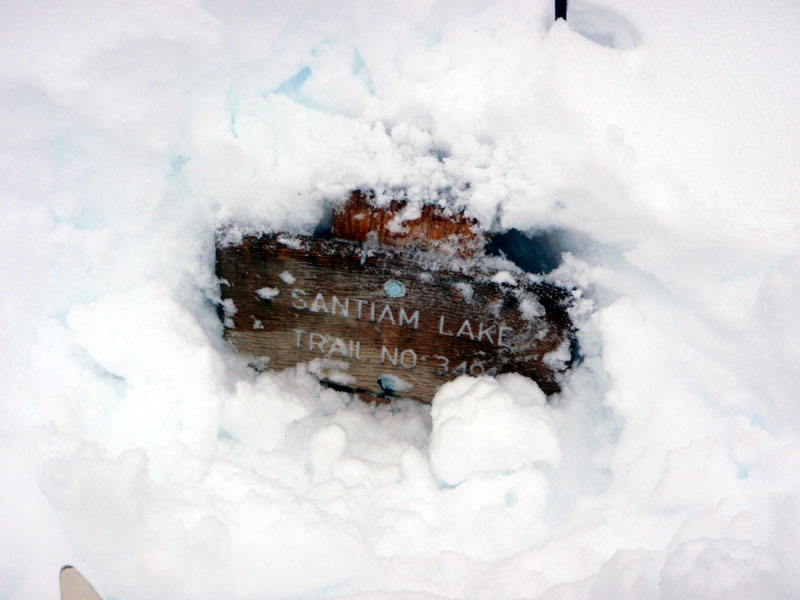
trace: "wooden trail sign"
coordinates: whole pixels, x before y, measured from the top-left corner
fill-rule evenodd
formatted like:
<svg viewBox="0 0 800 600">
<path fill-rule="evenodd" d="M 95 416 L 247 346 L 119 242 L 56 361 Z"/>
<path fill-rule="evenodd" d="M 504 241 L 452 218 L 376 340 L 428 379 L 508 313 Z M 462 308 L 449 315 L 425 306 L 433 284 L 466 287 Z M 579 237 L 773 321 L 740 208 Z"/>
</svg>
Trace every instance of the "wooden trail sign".
<svg viewBox="0 0 800 600">
<path fill-rule="evenodd" d="M 216 261 L 223 302 L 219 311 L 226 325 L 225 336 L 239 351 L 260 358 L 271 368 L 280 369 L 307 362 L 322 380 L 340 388 L 385 397 L 401 397 L 430 402 L 441 384 L 458 376 L 517 372 L 534 379 L 547 394 L 559 391 L 557 373 L 567 367 L 573 341 L 572 327 L 566 311 L 567 292 L 551 285 L 530 282 L 524 273 L 498 272 L 489 259 L 464 260 L 352 242 L 279 234 L 246 237 L 237 245 L 218 244 Z"/>
</svg>

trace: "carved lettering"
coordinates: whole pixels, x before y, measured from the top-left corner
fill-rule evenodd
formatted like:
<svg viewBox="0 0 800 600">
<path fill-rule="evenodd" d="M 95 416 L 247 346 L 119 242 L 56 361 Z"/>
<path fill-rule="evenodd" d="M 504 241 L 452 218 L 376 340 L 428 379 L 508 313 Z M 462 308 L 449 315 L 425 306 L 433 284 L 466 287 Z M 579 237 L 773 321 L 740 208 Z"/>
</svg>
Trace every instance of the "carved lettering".
<svg viewBox="0 0 800 600">
<path fill-rule="evenodd" d="M 355 301 L 358 305 L 357 314 L 357 319 L 360 320 L 362 319 L 362 311 L 363 305 L 367 303 L 367 301 L 362 299 L 354 299 L 354 303 Z"/>
<path fill-rule="evenodd" d="M 387 318 L 391 321 L 392 325 L 396 324 L 393 314 L 389 305 L 384 305 L 384 308 L 380 315 L 377 322 L 380 324 L 383 320 Z"/>
<path fill-rule="evenodd" d="M 324 297 L 322 293 L 317 293 L 313 302 L 309 310 L 312 312 L 321 312 L 328 313 L 327 306 Z"/>
<path fill-rule="evenodd" d="M 327 353 L 328 356 L 332 356 L 334 353 L 338 353 L 340 355 L 345 358 L 349 357 L 347 347 L 342 339 L 337 337 L 334 341 Z"/>
<path fill-rule="evenodd" d="M 436 355 L 438 356 L 433 357 L 441 363 L 436 369 L 436 374 L 440 376 L 444 376 L 448 374 L 448 370 L 449 360 L 447 357 Z"/>
<path fill-rule="evenodd" d="M 251 252 L 218 248 L 218 277 L 226 282 L 219 291 L 228 305 L 236 302 L 237 314 L 224 314 L 230 323 L 224 334 L 239 350 L 257 357 L 270 356 L 269 368 L 279 369 L 320 358 L 349 362 L 347 384 L 331 375 L 331 381 L 348 389 L 383 395 L 387 390 L 377 382 L 382 375 L 409 381 L 409 389 L 393 389 L 395 396 L 429 401 L 441 383 L 458 376 L 518 372 L 535 379 L 547 393 L 558 389 L 556 377 L 559 368 L 542 359 L 571 340 L 563 293 L 555 287 L 528 281 L 521 283 L 527 297 L 535 297 L 546 311 L 535 323 L 520 316 L 518 291 L 501 288 L 482 275 L 481 264 L 469 272 L 443 266 L 440 273 L 424 278 L 426 263 L 402 253 L 396 255 L 381 248 L 371 250 L 363 264 L 350 246 L 333 240 L 304 239 L 302 248 L 289 247 L 266 235 L 243 244 Z M 385 284 L 396 279 L 412 282 L 402 299 L 392 297 Z M 272 303 L 264 303 L 253 291 L 268 288 L 283 291 Z M 452 291 L 454 284 L 460 291 L 464 284 L 474 288 L 472 303 Z M 330 364 L 323 362 L 319 376 L 327 381 Z"/>
<path fill-rule="evenodd" d="M 333 295 L 331 301 L 331 314 L 336 315 L 336 309 L 338 304 L 340 312 L 343 317 L 348 317 L 349 313 L 349 298 L 344 298 L 344 303 L 343 305 L 336 295 Z"/>
<path fill-rule="evenodd" d="M 307 332 L 301 329 L 293 329 L 294 332 L 296 332 L 297 338 L 296 347 L 297 349 L 301 349 L 301 339 L 303 334 Z"/>
<path fill-rule="evenodd" d="M 319 348 L 320 353 L 324 354 L 324 350 L 322 346 L 325 341 L 325 336 L 319 333 L 313 332 L 309 332 L 309 352 L 313 352 L 315 345 Z M 316 337 L 319 341 L 314 341 Z"/>
<path fill-rule="evenodd" d="M 387 357 L 393 366 L 397 366 L 399 358 L 398 355 L 398 350 L 396 347 L 392 356 L 385 346 L 381 346 L 381 364 L 385 364 Z"/>
<path fill-rule="evenodd" d="M 470 375 L 475 376 L 479 376 L 484 374 L 485 369 L 484 365 L 482 361 L 474 361 L 470 367 Z"/>
<path fill-rule="evenodd" d="M 399 326 L 402 327 L 405 321 L 407 325 L 413 325 L 413 329 L 418 329 L 419 321 L 419 310 L 414 311 L 414 312 L 410 318 L 407 315 L 403 307 L 400 307 L 399 316 Z"/>
<path fill-rule="evenodd" d="M 497 345 L 504 347 L 511 347 L 504 343 L 503 337 L 505 331 L 514 332 L 512 328 L 505 326 L 500 326 L 498 330 L 498 336 Z"/>
<path fill-rule="evenodd" d="M 301 289 L 293 289 L 291 294 L 293 299 L 292 304 L 295 309 L 300 310 L 304 310 L 307 306 L 307 305 L 304 299 L 300 297 L 300 295 L 305 296 L 306 292 Z"/>
<path fill-rule="evenodd" d="M 486 329 L 484 323 L 480 323 L 479 328 L 477 341 L 480 342 L 482 341 L 484 334 L 489 342 L 494 344 L 494 340 L 491 336 L 491 332 L 497 325 L 492 325 Z"/>
<path fill-rule="evenodd" d="M 415 368 L 417 363 L 417 355 L 415 351 L 411 349 L 405 349 L 400 355 L 400 362 L 402 367 L 408 370 Z"/>
<path fill-rule="evenodd" d="M 456 337 L 460 337 L 464 334 L 468 335 L 471 340 L 474 340 L 474 336 L 471 325 L 469 321 L 465 319 L 461 327 L 457 332 Z"/>
<path fill-rule="evenodd" d="M 453 335 L 451 331 L 444 332 L 444 325 L 445 317 L 443 314 L 441 317 L 440 315 L 439 326 L 439 330 L 438 332 L 440 335 L 452 337 Z"/>
</svg>

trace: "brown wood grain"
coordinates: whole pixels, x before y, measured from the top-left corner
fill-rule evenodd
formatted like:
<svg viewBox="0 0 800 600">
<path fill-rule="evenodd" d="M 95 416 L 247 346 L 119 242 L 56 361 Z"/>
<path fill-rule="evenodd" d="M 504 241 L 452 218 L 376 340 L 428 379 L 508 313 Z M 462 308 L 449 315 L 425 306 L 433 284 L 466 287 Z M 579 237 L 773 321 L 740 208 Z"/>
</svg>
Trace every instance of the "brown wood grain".
<svg viewBox="0 0 800 600">
<path fill-rule="evenodd" d="M 482 251 L 488 240 L 476 221 L 459 212 L 453 213 L 442 208 L 430 205 L 421 206 L 419 217 L 405 220 L 399 218 L 407 203 L 393 199 L 385 209 L 374 206 L 367 194 L 357 190 L 352 192 L 348 202 L 333 212 L 333 238 L 361 242 L 375 242 L 384 246 L 431 251 L 468 258 Z"/>
<path fill-rule="evenodd" d="M 545 360 L 546 355 L 572 343 L 572 329 L 565 307 L 565 292 L 553 286 L 519 281 L 518 285 L 500 285 L 489 280 L 494 273 L 479 262 L 444 260 L 428 255 L 339 241 L 297 236 L 268 235 L 246 238 L 238 245 L 217 248 L 217 269 L 223 301 L 221 315 L 226 322 L 225 336 L 238 351 L 261 358 L 271 368 L 281 369 L 308 362 L 323 380 L 345 389 L 389 397 L 397 396 L 429 402 L 441 384 L 462 374 L 518 372 L 535 380 L 546 393 L 559 391 L 558 374 Z M 389 280 L 403 284 L 405 296 L 392 299 L 384 287 Z M 530 306 L 540 307 L 542 315 L 530 319 Z"/>
</svg>

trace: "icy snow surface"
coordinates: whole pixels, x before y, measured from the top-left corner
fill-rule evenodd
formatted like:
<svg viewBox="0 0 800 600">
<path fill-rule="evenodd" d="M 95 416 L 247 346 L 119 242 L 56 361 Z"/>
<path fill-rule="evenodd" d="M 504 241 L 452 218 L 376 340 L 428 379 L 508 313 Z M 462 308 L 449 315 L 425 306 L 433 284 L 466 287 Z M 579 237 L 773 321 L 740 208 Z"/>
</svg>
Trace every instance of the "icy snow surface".
<svg viewBox="0 0 800 600">
<path fill-rule="evenodd" d="M 244 2 L 42 1 L 1 3 L 0 188 L 0 348 L 0 599 L 55 599 L 58 567 L 75 563 L 105 596 L 123 599 L 385 598 L 766 599 L 800 597 L 800 42 L 800 8 L 796 2 L 570 1 L 571 24 L 552 24 L 552 2 Z M 308 234 L 330 217 L 331 204 L 353 188 L 406 189 L 415 203 L 442 197 L 496 231 L 551 232 L 564 254 L 555 278 L 584 290 L 575 312 L 584 359 L 549 405 L 535 386 L 516 375 L 456 381 L 442 388 L 432 406 L 404 403 L 377 408 L 323 387 L 305 370 L 257 374 L 222 341 L 213 273 L 214 231 L 223 224 Z"/>
</svg>

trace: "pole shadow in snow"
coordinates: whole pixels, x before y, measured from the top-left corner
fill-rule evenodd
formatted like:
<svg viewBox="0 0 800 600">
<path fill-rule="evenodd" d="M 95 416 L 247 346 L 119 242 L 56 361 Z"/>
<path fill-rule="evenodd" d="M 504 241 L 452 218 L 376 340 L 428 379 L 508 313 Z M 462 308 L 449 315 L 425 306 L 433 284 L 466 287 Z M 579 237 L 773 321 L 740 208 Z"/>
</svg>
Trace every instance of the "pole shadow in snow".
<svg viewBox="0 0 800 600">
<path fill-rule="evenodd" d="M 622 50 L 631 50 L 641 45 L 641 36 L 632 23 L 622 15 L 612 9 L 594 4 L 586 4 L 579 2 L 570 2 L 567 22 L 572 29 L 586 38 L 596 43 L 606 47 Z"/>
</svg>

